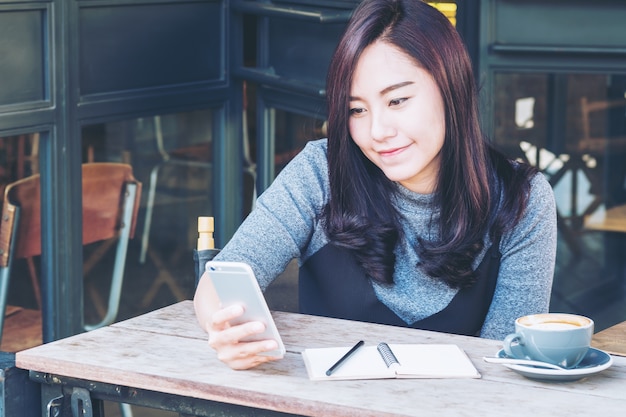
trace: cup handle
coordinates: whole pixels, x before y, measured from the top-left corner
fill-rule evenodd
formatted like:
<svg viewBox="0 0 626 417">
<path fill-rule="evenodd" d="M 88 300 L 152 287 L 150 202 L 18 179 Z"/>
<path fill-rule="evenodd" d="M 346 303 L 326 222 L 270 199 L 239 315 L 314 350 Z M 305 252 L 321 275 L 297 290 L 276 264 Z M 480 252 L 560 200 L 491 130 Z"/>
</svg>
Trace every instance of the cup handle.
<svg viewBox="0 0 626 417">
<path fill-rule="evenodd" d="M 503 347 L 506 354 L 510 357 L 519 359 L 523 359 L 527 356 L 523 352 L 522 346 L 524 346 L 523 337 L 520 333 L 513 333 L 506 336 L 503 342 Z"/>
</svg>

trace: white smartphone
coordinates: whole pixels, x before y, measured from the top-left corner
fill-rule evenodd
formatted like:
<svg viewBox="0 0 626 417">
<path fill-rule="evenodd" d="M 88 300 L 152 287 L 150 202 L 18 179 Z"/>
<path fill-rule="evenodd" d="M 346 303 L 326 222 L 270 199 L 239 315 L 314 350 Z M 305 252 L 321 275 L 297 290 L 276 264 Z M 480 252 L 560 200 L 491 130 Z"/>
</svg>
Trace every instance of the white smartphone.
<svg viewBox="0 0 626 417">
<path fill-rule="evenodd" d="M 206 265 L 207 276 L 211 281 L 223 308 L 236 304 L 242 305 L 244 309 L 244 314 L 230 323 L 234 325 L 251 321 L 259 321 L 265 324 L 265 332 L 244 339 L 241 341 L 253 341 L 273 339 L 278 343 L 278 349 L 261 353 L 270 356 L 284 356 L 285 348 L 267 304 L 253 271 L 248 264 L 240 262 L 209 261 Z"/>
</svg>

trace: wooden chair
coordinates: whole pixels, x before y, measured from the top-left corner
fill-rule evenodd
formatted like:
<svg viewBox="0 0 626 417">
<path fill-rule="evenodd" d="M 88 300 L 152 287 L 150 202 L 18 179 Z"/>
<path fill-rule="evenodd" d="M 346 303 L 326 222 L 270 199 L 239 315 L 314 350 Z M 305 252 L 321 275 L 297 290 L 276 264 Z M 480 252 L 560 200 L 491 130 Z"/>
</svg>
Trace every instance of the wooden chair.
<svg viewBox="0 0 626 417">
<path fill-rule="evenodd" d="M 0 139 L 0 146 L 5 154 L 5 160 L 0 169 L 0 204 L 1 206 L 5 187 L 9 184 L 25 177 L 39 173 L 39 151 L 40 133 L 36 133 L 24 134 Z M 33 258 L 27 258 L 26 262 L 34 289 L 37 278 Z M 39 291 L 35 290 L 35 297 L 38 307 L 41 308 L 41 299 Z"/>
<path fill-rule="evenodd" d="M 610 150 L 622 150 L 626 149 L 626 136 L 607 137 L 604 133 L 606 122 L 606 112 L 612 109 L 626 109 L 626 99 L 621 99 L 590 101 L 587 97 L 582 97 L 580 101 L 581 111 L 582 139 L 577 144 L 575 151 L 581 154 L 584 153 L 595 155 L 604 153 Z M 601 129 L 596 129 L 598 123 Z M 604 134 L 598 135 L 599 131 Z"/>
<path fill-rule="evenodd" d="M 84 325 L 85 330 L 90 330 L 113 323 L 117 315 L 120 301 L 128 242 L 134 233 L 141 192 L 141 183 L 134 178 L 131 165 L 115 163 L 89 163 L 82 166 L 83 224 L 83 245 L 104 241 L 109 245 L 117 240 L 117 249 L 108 300 L 108 308 L 102 320 L 97 323 Z M 4 312 L 8 310 L 15 312 L 15 308 L 7 309 L 7 295 L 14 260 L 41 255 L 41 205 L 40 178 L 38 174 L 13 182 L 6 187 L 2 211 L 2 220 L 0 228 L 0 312 L 0 337 L 6 322 L 20 318 L 20 310 L 6 318 Z M 41 342 L 41 323 L 39 319 L 38 326 L 38 341 Z M 93 265 L 93 261 L 87 260 L 86 266 Z M 96 251 L 95 256 L 101 256 L 101 251 Z M 3 344 L 3 348 L 11 346 Z M 23 349 L 24 345 L 16 348 Z"/>
</svg>

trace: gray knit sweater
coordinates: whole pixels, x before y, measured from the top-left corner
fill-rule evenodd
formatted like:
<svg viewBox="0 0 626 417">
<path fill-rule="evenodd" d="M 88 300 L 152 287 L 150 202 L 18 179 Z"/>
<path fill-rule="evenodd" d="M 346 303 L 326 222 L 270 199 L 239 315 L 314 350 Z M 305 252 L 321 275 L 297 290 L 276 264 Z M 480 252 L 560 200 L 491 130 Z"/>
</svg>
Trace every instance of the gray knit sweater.
<svg viewBox="0 0 626 417">
<path fill-rule="evenodd" d="M 270 187 L 259 197 L 255 208 L 215 259 L 246 262 L 252 267 L 262 288 L 266 288 L 285 268 L 292 259 L 298 258 L 300 265 L 328 243 L 328 239 L 318 218 L 329 198 L 328 164 L 326 155 L 327 141 L 323 139 L 310 142 L 277 177 Z M 501 265 L 494 297 L 481 332 L 481 337 L 499 339 L 514 331 L 514 321 L 518 316 L 548 311 L 556 254 L 556 209 L 552 189 L 542 174 L 537 174 L 532 183 L 528 207 L 519 223 L 512 232 L 503 236 L 500 243 Z M 414 249 L 418 236 L 429 241 L 438 237 L 436 229 L 431 226 L 433 218 L 438 220 L 438 213 L 433 213 L 430 204 L 433 195 L 416 194 L 398 185 L 400 191 L 395 203 L 402 215 L 405 240 L 400 242 L 395 250 L 396 260 L 393 286 L 374 285 L 378 299 L 409 324 L 434 314 L 446 307 L 457 292 L 441 282 L 431 279 L 415 267 L 419 259 Z M 491 243 L 486 235 L 484 251 L 475 261 L 476 268 Z"/>
</svg>

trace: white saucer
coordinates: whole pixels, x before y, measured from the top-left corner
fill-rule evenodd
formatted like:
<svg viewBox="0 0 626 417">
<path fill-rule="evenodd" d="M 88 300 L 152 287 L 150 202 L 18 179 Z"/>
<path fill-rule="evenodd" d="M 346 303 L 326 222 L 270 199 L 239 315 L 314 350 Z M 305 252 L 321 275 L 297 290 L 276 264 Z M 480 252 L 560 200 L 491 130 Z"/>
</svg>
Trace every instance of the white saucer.
<svg viewBox="0 0 626 417">
<path fill-rule="evenodd" d="M 613 361 L 612 357 L 604 351 L 590 347 L 587 353 L 579 365 L 571 369 L 556 370 L 524 365 L 503 364 L 507 367 L 523 376 L 531 379 L 555 381 L 574 381 L 584 377 L 596 374 L 608 368 L 612 365 Z M 496 353 L 496 357 L 506 358 L 507 356 L 503 349 Z"/>
</svg>

